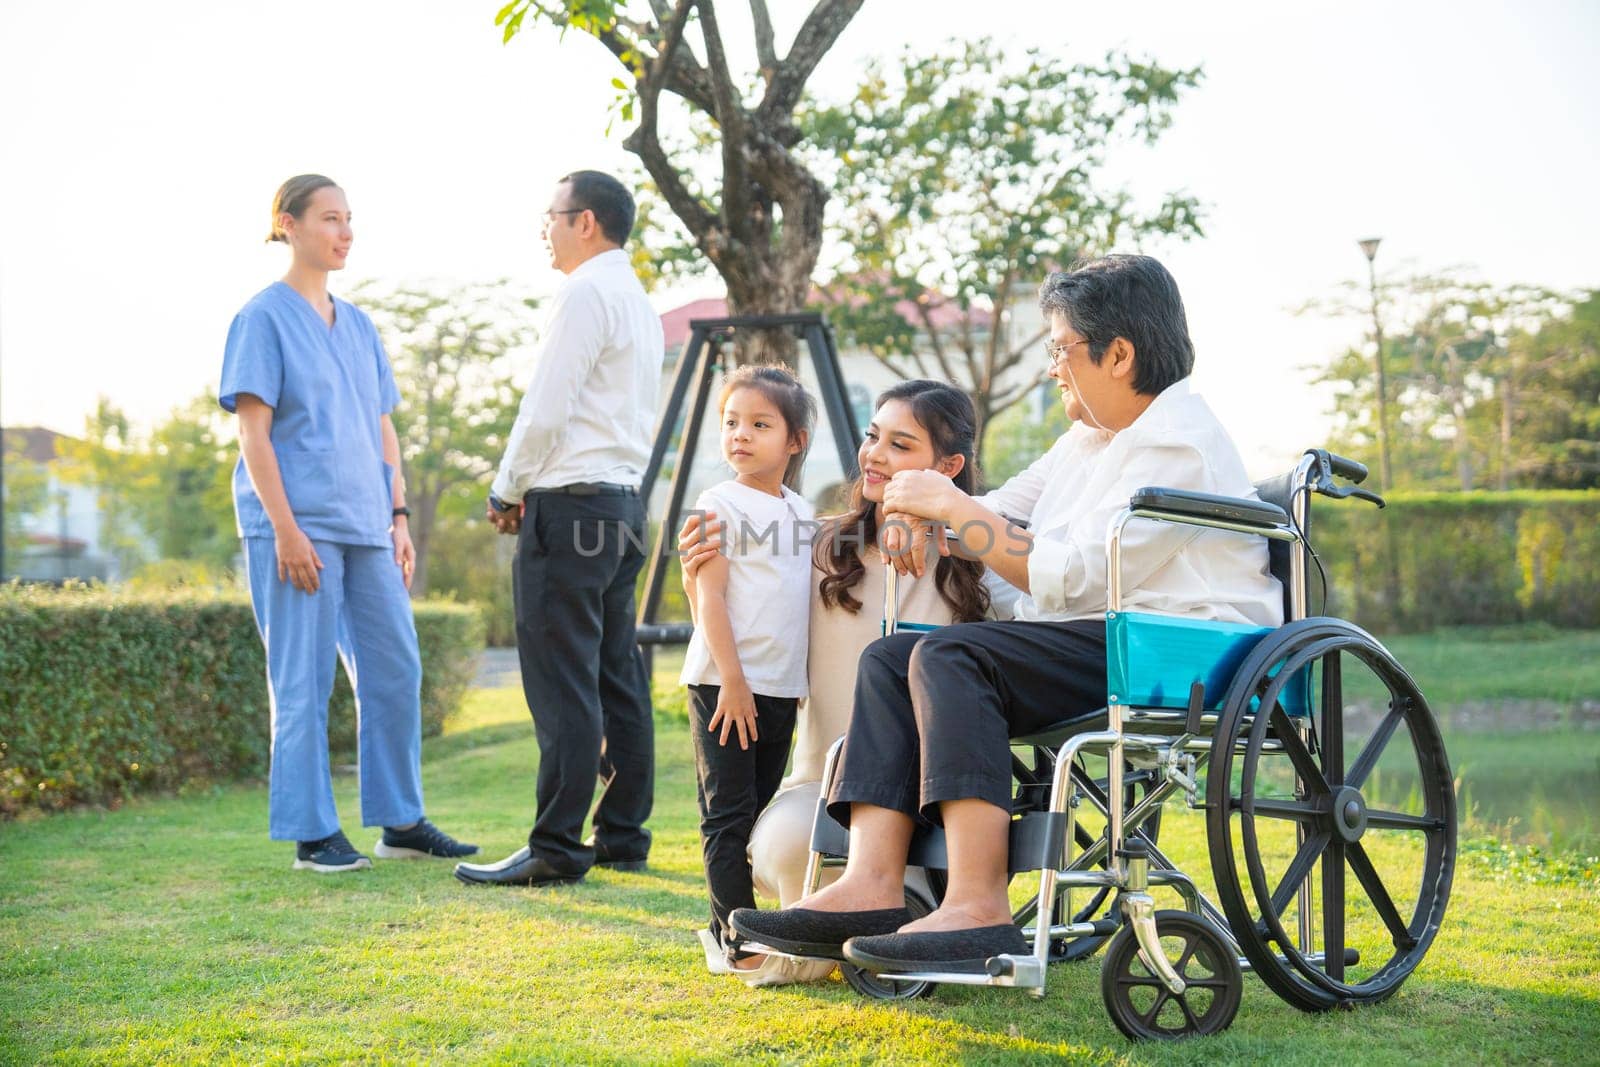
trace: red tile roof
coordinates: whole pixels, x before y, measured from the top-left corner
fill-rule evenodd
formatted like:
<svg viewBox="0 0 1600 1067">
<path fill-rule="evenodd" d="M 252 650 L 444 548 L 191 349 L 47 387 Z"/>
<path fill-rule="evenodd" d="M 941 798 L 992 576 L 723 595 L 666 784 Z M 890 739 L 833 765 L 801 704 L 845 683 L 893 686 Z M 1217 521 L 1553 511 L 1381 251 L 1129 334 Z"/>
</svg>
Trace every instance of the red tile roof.
<svg viewBox="0 0 1600 1067">
<path fill-rule="evenodd" d="M 677 350 L 687 339 L 690 332 L 690 320 L 727 317 L 728 304 L 724 298 L 708 298 L 694 301 L 663 313 L 661 318 L 667 350 Z M 952 302 L 940 300 L 932 306 L 930 317 L 935 327 L 941 329 L 959 324 L 964 315 L 970 314 L 974 327 L 985 328 L 989 326 L 991 317 L 987 310 L 978 307 L 966 312 Z M 895 309 L 908 324 L 920 329 L 922 321 L 914 304 L 907 299 L 895 303 Z M 813 302 L 826 303 L 826 296 L 821 290 L 812 290 Z"/>
</svg>

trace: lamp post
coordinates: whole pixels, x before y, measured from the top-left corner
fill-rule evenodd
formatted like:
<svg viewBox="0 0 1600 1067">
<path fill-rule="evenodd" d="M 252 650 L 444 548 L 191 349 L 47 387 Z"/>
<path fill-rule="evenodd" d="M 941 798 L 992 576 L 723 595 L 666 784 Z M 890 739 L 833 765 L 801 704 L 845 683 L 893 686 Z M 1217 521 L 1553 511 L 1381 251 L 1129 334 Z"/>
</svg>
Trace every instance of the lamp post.
<svg viewBox="0 0 1600 1067">
<path fill-rule="evenodd" d="M 1378 415 L 1377 430 L 1381 486 L 1386 491 L 1393 487 L 1390 462 L 1387 378 L 1384 359 L 1384 344 L 1379 311 L 1374 262 L 1381 238 L 1361 239 L 1358 243 L 1369 264 L 1369 286 L 1376 352 L 1374 357 L 1377 383 Z"/>
</svg>

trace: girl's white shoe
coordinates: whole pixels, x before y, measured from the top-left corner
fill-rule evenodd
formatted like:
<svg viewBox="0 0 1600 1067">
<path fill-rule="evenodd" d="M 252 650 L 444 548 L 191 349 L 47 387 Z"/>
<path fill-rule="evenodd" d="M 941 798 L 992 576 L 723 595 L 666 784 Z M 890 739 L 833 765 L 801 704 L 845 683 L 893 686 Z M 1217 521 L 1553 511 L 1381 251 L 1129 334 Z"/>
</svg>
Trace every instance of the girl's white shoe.
<svg viewBox="0 0 1600 1067">
<path fill-rule="evenodd" d="M 710 973 L 714 975 L 726 975 L 738 973 L 727 960 L 725 952 L 712 931 L 708 928 L 701 928 L 698 933 L 704 952 L 707 966 Z"/>
<path fill-rule="evenodd" d="M 756 987 L 782 985 L 825 980 L 837 965 L 831 960 L 801 960 L 778 955 L 768 955 L 759 967 L 747 970 L 734 969 L 733 973 L 748 986 Z"/>
</svg>

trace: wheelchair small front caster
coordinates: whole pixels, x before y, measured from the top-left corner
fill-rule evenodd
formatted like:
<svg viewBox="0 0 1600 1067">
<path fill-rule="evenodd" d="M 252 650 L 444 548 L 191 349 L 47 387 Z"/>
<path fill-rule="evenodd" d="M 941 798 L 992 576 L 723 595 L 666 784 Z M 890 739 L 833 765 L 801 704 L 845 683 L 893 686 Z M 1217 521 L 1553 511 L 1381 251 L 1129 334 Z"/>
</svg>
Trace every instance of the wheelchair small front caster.
<svg viewBox="0 0 1600 1067">
<path fill-rule="evenodd" d="M 1111 940 L 1102 967 L 1102 994 L 1107 1010 L 1118 1029 L 1132 1039 L 1174 1039 L 1219 1033 L 1231 1025 L 1242 999 L 1243 975 L 1229 942 L 1210 922 L 1184 911 L 1162 910 L 1153 916 L 1165 955 L 1187 988 L 1175 995 L 1141 957 L 1138 940 L 1131 924 L 1125 924 Z"/>
<path fill-rule="evenodd" d="M 910 1000 L 929 995 L 934 987 L 934 983 L 925 981 L 905 982 L 890 981 L 848 962 L 842 961 L 838 964 L 841 976 L 858 993 L 870 999 L 885 1000 Z M 908 887 L 905 892 L 905 902 L 912 919 L 919 918 L 933 911 L 933 905 L 919 893 Z"/>
</svg>

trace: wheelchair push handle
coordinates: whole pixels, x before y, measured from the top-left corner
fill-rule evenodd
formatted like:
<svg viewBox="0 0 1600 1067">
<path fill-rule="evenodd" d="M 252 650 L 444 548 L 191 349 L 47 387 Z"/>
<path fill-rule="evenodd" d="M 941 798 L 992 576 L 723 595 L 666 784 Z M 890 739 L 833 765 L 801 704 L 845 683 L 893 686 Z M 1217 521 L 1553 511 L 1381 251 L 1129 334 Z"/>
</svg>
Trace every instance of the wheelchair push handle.
<svg viewBox="0 0 1600 1067">
<path fill-rule="evenodd" d="M 1368 476 L 1369 472 L 1366 466 L 1358 462 L 1321 449 L 1309 449 L 1306 454 L 1314 458 L 1307 476 L 1307 486 L 1316 493 L 1335 499 L 1343 499 L 1353 497 L 1373 503 L 1381 509 L 1387 504 L 1378 493 L 1358 487 Z M 1342 485 L 1336 481 L 1336 477 L 1345 479 L 1354 484 Z"/>
</svg>

